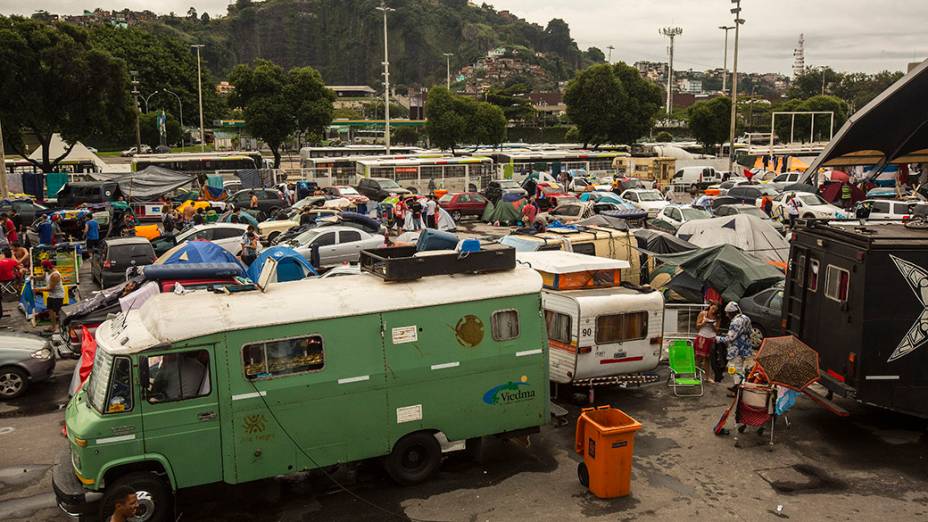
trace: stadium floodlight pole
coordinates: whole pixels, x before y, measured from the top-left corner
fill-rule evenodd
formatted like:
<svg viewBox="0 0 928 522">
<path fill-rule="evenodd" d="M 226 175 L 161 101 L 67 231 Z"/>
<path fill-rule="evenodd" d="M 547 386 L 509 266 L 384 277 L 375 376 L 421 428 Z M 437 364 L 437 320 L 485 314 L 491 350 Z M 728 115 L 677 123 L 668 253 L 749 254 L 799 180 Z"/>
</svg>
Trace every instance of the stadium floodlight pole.
<svg viewBox="0 0 928 522">
<path fill-rule="evenodd" d="M 741 9 L 740 4 L 741 0 L 730 0 L 736 6 L 730 10 L 734 16 L 735 34 L 734 52 L 733 55 L 731 113 L 730 122 L 729 145 L 729 166 L 728 171 L 732 172 L 734 164 L 735 155 L 734 140 L 735 142 L 737 110 L 738 78 L 738 64 L 739 42 L 740 26 L 745 22 L 741 17 Z"/>
<path fill-rule="evenodd" d="M 164 92 L 168 93 L 174 96 L 177 100 L 179 108 L 179 114 L 180 124 L 182 131 L 181 147 L 183 148 L 184 144 L 184 137 L 183 126 L 184 128 L 183 119 L 183 111 L 182 102 L 178 94 L 170 90 L 165 88 Z"/>
<path fill-rule="evenodd" d="M 719 26 L 719 29 L 724 30 L 725 34 L 724 54 L 723 63 L 723 75 L 722 94 L 724 95 L 727 89 L 728 69 L 728 56 L 729 30 L 735 29 L 735 26 Z"/>
<path fill-rule="evenodd" d="M 446 86 L 450 92 L 450 60 L 454 53 L 442 53 L 446 58 Z"/>
<path fill-rule="evenodd" d="M 668 120 L 672 110 L 672 93 L 673 71 L 674 45 L 675 37 L 681 35 L 683 31 L 681 27 L 666 27 L 659 30 L 659 33 L 669 38 L 670 40 L 667 85 L 667 91 L 666 112 L 668 116 Z"/>
<path fill-rule="evenodd" d="M 206 141 L 203 109 L 202 86 L 201 61 L 201 49 L 206 45 L 202 44 L 195 44 L 190 46 L 196 49 L 197 53 L 198 88 L 199 117 L 200 123 L 200 144 L 201 152 L 205 152 Z"/>
<path fill-rule="evenodd" d="M 395 9 L 387 7 L 385 0 L 382 0 L 381 5 L 375 8 L 383 13 L 384 43 L 384 60 L 383 64 L 384 68 L 384 94 L 385 106 L 384 110 L 385 120 L 385 131 L 384 136 L 385 152 L 388 156 L 390 153 L 390 112 L 389 103 L 390 95 L 389 72 L 388 35 L 387 16 L 389 12 L 395 11 Z"/>
<path fill-rule="evenodd" d="M 612 45 L 607 46 L 607 48 L 609 52 L 608 55 L 607 63 L 611 64 L 612 62 L 612 51 L 616 48 Z"/>
</svg>

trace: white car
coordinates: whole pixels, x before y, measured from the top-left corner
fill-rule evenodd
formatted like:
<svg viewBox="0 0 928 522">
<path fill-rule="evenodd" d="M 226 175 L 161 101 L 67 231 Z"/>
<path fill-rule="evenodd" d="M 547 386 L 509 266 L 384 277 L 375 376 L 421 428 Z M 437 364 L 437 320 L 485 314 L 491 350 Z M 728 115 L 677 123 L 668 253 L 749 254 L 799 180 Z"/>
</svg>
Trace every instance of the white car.
<svg viewBox="0 0 928 522">
<path fill-rule="evenodd" d="M 668 224 L 675 230 L 685 223 L 693 220 L 702 219 L 709 219 L 713 215 L 702 209 L 696 208 L 690 205 L 671 204 L 662 209 L 657 215 L 656 219 L 664 221 Z"/>
<path fill-rule="evenodd" d="M 647 212 L 649 218 L 655 217 L 663 209 L 670 204 L 659 191 L 652 189 L 628 189 L 621 194 L 620 197 L 636 206 L 638 208 Z"/>
<path fill-rule="evenodd" d="M 374 235 L 353 227 L 332 225 L 314 228 L 300 234 L 285 245 L 293 248 L 309 262 L 313 264 L 313 250 L 318 250 L 318 268 L 338 266 L 344 263 L 359 263 L 361 250 L 379 248 L 383 243 L 383 237 L 379 235 Z"/>
<path fill-rule="evenodd" d="M 139 151 L 139 148 L 133 146 L 128 149 L 121 152 L 121 157 L 132 157 L 138 154 L 148 154 L 152 153 L 152 149 L 150 146 L 142 144 L 141 147 L 141 151 Z"/>
<path fill-rule="evenodd" d="M 223 223 L 214 223 L 216 224 L 196 225 L 182 232 L 176 236 L 176 245 L 191 240 L 207 240 L 212 242 L 234 255 L 239 255 L 241 251 L 241 239 L 247 229 L 247 224 Z"/>
<path fill-rule="evenodd" d="M 785 192 L 774 197 L 772 205 L 772 217 L 784 220 L 788 219 L 788 213 L 786 207 L 786 202 L 791 195 L 794 195 L 797 202 L 799 212 L 798 217 L 801 219 L 836 219 L 844 217 L 847 213 L 838 207 L 828 203 L 817 194 L 805 192 Z"/>
<path fill-rule="evenodd" d="M 858 205 L 870 205 L 870 212 L 867 220 L 871 222 L 898 222 L 910 219 L 912 210 L 916 203 L 912 201 L 906 201 L 879 199 L 868 199 L 858 203 Z"/>
</svg>

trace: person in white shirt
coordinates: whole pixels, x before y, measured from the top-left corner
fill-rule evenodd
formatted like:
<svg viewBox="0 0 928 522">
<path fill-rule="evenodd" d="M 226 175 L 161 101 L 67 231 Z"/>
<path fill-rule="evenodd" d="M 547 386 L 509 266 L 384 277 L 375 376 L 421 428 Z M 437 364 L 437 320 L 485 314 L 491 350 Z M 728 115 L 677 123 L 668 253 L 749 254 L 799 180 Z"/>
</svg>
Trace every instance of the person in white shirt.
<svg viewBox="0 0 928 522">
<path fill-rule="evenodd" d="M 434 195 L 429 195 L 429 198 L 426 204 L 426 226 L 429 228 L 437 228 L 436 210 L 438 206 Z"/>
</svg>

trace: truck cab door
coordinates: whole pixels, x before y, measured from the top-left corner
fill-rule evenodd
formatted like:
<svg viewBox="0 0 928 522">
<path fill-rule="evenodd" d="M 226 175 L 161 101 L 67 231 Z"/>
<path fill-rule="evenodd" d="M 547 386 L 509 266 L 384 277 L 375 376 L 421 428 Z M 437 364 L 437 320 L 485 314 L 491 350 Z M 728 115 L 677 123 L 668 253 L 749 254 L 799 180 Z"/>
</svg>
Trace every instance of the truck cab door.
<svg viewBox="0 0 928 522">
<path fill-rule="evenodd" d="M 156 353 L 140 358 L 139 367 L 142 396 L 141 405 L 145 452 L 162 456 L 170 463 L 178 487 L 186 487 L 222 481 L 222 460 L 219 406 L 215 367 L 212 345 L 193 348 Z"/>
</svg>

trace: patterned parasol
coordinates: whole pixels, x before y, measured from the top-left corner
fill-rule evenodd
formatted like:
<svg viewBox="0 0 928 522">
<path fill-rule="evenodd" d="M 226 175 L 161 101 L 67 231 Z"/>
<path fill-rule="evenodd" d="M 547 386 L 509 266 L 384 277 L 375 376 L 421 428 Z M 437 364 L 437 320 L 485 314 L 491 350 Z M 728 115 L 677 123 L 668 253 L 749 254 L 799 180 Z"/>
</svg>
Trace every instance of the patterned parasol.
<svg viewBox="0 0 928 522">
<path fill-rule="evenodd" d="M 763 370 L 770 382 L 798 390 L 802 389 L 817 381 L 820 376 L 818 353 L 813 349 L 792 335 L 779 337 L 765 338 L 755 358 L 756 362 Z"/>
</svg>

